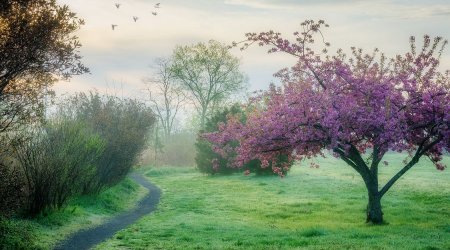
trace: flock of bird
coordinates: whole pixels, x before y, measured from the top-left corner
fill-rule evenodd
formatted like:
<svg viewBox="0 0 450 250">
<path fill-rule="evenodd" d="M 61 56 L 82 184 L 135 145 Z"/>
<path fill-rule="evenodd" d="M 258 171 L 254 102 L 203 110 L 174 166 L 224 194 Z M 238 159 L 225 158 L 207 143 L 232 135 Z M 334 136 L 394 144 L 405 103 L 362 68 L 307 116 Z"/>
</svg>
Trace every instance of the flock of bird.
<svg viewBox="0 0 450 250">
<path fill-rule="evenodd" d="M 161 8 L 160 7 L 160 3 L 156 3 L 154 6 L 154 7 L 156 9 L 150 13 L 155 16 L 159 13 L 155 10 Z M 111 24 L 111 27 L 113 31 L 119 26 L 116 24 Z M 132 17 L 134 22 L 136 22 L 140 19 L 139 18 L 138 16 L 134 16 Z M 120 8 L 121 4 L 119 3 L 115 3 L 115 7 L 118 9 Z"/>
</svg>

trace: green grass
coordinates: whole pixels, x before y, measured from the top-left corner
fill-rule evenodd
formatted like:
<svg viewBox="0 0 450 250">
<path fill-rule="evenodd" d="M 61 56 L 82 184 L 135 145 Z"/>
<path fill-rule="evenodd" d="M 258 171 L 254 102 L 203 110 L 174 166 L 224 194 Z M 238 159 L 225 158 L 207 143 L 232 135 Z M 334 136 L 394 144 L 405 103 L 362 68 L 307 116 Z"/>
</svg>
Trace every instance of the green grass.
<svg viewBox="0 0 450 250">
<path fill-rule="evenodd" d="M 192 168 L 151 168 L 145 173 L 151 180 L 161 187 L 163 194 L 158 210 L 118 233 L 111 239 L 99 245 L 96 249 L 300 249 L 304 248 L 313 249 L 450 249 L 450 170 L 438 171 L 427 161 L 423 160 L 395 184 L 382 200 L 386 224 L 379 226 L 365 224 L 365 209 L 367 197 L 362 179 L 349 167 L 339 160 L 330 158 L 314 160 L 322 166 L 318 169 L 312 168 L 307 164 L 296 165 L 286 178 L 236 175 L 228 176 L 206 176 L 199 173 Z M 380 178 L 382 184 L 398 170 L 404 155 L 389 154 L 385 157 L 394 164 L 381 168 Z M 450 160 L 447 156 L 445 163 L 450 166 Z"/>
<path fill-rule="evenodd" d="M 4 245 L 0 244 L 0 248 L 13 249 L 25 248 L 26 249 L 50 249 L 54 247 L 57 242 L 64 239 L 70 234 L 82 229 L 99 225 L 119 212 L 130 209 L 135 206 L 140 199 L 144 197 L 148 190 L 129 179 L 126 179 L 117 185 L 97 195 L 84 196 L 78 197 L 70 201 L 67 207 L 62 210 L 55 211 L 46 216 L 41 216 L 33 220 L 17 219 L 8 220 L 6 227 L 8 231 Z"/>
</svg>

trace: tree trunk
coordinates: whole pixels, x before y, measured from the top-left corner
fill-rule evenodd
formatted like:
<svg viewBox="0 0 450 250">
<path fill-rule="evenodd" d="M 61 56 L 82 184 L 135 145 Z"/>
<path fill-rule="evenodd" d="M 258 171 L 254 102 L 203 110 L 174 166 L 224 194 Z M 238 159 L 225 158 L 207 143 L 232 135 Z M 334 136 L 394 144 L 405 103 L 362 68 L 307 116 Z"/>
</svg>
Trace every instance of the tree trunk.
<svg viewBox="0 0 450 250">
<path fill-rule="evenodd" d="M 207 108 L 205 107 L 203 107 L 201 113 L 201 121 L 200 128 L 202 131 L 205 127 L 206 120 L 206 116 Z"/>
<path fill-rule="evenodd" d="M 368 195 L 369 199 L 367 207 L 367 217 L 366 222 L 370 222 L 374 224 L 379 224 L 383 223 L 383 214 L 381 204 L 381 196 L 378 191 L 373 189 L 369 189 L 368 191 Z"/>
</svg>

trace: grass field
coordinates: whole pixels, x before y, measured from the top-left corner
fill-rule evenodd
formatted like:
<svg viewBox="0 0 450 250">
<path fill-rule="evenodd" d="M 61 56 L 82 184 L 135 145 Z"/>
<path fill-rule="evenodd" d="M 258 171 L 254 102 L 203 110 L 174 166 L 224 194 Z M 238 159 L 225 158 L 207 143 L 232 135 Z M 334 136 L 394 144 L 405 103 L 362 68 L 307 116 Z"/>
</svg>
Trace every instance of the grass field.
<svg viewBox="0 0 450 250">
<path fill-rule="evenodd" d="M 59 211 L 55 211 L 46 216 L 41 216 L 33 220 L 19 219 L 14 219 L 8 220 L 6 229 L 7 235 L 0 241 L 0 249 L 52 249 L 58 241 L 62 240 L 72 233 L 82 229 L 92 227 L 101 224 L 107 219 L 122 211 L 131 209 L 149 191 L 128 178 L 117 185 L 103 192 L 98 195 L 82 196 L 72 200 L 65 209 Z"/>
<path fill-rule="evenodd" d="M 386 225 L 374 226 L 365 223 L 365 209 L 367 197 L 361 178 L 351 169 L 340 161 L 330 157 L 316 160 L 320 165 L 319 169 L 311 168 L 306 164 L 295 166 L 286 178 L 272 177 L 245 176 L 240 174 L 229 176 L 206 176 L 198 173 L 192 168 L 149 168 L 142 171 L 163 190 L 162 200 L 157 211 L 117 234 L 112 239 L 101 244 L 95 249 L 298 249 L 302 248 L 317 249 L 450 249 L 450 170 L 438 171 L 427 161 L 423 160 L 395 184 L 382 200 Z M 405 155 L 389 154 L 385 157 L 395 164 L 381 168 L 380 178 L 383 183 L 396 172 Z M 447 156 L 445 163 L 450 166 L 450 160 Z"/>
</svg>

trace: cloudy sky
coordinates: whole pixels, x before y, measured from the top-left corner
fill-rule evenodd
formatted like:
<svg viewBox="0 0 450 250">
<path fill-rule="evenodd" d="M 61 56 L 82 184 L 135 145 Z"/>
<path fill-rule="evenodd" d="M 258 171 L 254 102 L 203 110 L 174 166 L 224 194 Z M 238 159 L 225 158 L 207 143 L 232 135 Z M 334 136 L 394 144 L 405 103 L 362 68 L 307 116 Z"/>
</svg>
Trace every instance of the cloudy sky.
<svg viewBox="0 0 450 250">
<path fill-rule="evenodd" d="M 175 45 L 186 45 L 214 39 L 227 44 L 242 40 L 246 32 L 255 32 L 273 30 L 282 32 L 288 37 L 300 27 L 300 23 L 306 19 L 323 19 L 331 25 L 324 33 L 326 38 L 332 45 L 332 50 L 354 46 L 370 50 L 376 47 L 390 55 L 407 51 L 409 47 L 408 40 L 411 35 L 421 37 L 425 34 L 442 36 L 450 40 L 450 0 L 444 0 L 278 0 L 94 0 L 57 0 L 62 4 L 66 4 L 87 22 L 77 34 L 83 45 L 81 52 L 85 65 L 90 68 L 91 74 L 73 77 L 72 81 L 58 83 L 54 89 L 60 94 L 68 92 L 85 91 L 95 88 L 99 91 L 137 97 L 141 97 L 143 93 L 142 78 L 150 76 L 152 70 L 150 66 L 156 57 L 169 57 Z M 242 70 L 249 76 L 249 90 L 265 89 L 274 79 L 271 75 L 279 69 L 293 64 L 296 60 L 284 54 L 267 55 L 264 48 L 255 47 L 243 52 L 236 48 L 231 52 L 242 60 Z M 442 69 L 450 69 L 450 48 L 444 54 Z M 153 8 L 156 2 L 161 2 L 160 9 Z M 110 28 L 112 24 L 118 25 L 115 31 Z M 121 3 L 120 9 L 115 8 L 115 3 Z M 134 22 L 132 16 L 138 16 L 139 20 Z M 152 11 L 157 11 L 159 15 L 153 16 Z"/>
</svg>

